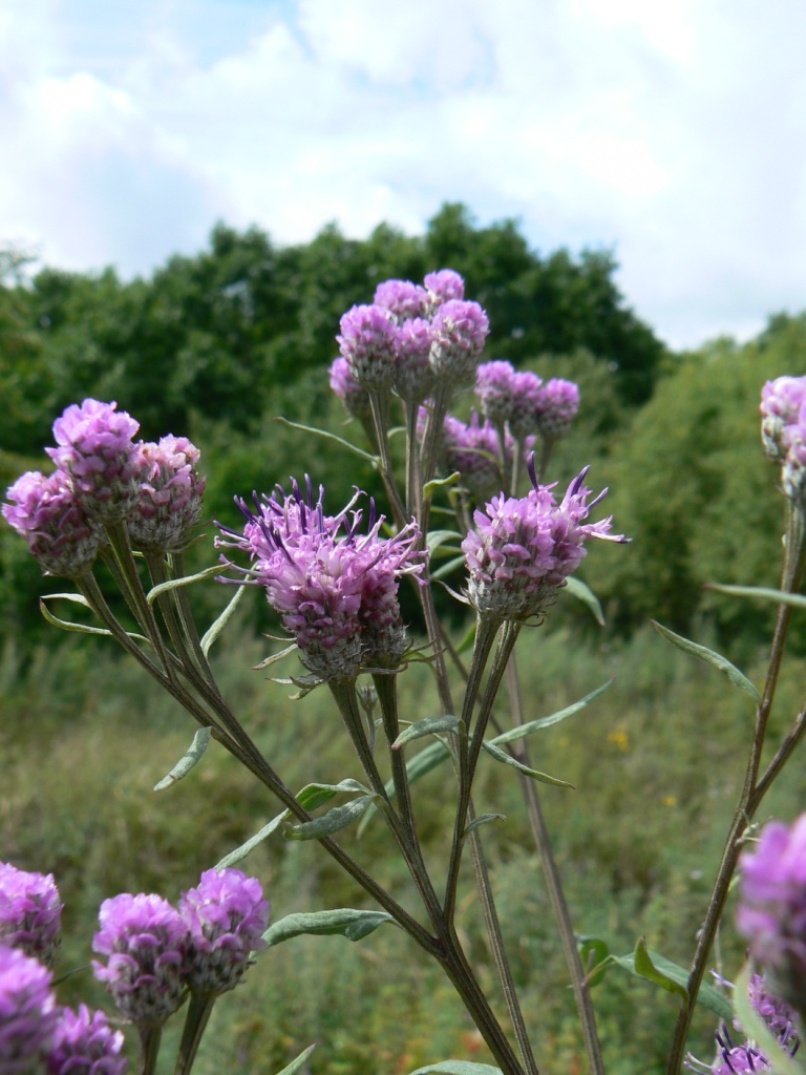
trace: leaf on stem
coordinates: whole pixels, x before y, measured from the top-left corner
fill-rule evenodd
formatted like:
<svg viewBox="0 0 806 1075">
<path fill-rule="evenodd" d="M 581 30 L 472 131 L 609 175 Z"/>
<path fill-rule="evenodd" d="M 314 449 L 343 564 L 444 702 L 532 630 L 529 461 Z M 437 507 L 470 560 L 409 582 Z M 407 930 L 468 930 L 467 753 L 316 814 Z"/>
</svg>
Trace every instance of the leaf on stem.
<svg viewBox="0 0 806 1075">
<path fill-rule="evenodd" d="M 91 605 L 83 595 L 68 593 L 42 595 L 39 600 L 40 611 L 47 622 L 56 627 L 65 631 L 100 636 L 114 637 L 114 633 L 106 628 L 100 628 L 61 619 L 50 611 L 46 602 L 57 599 L 66 600 L 91 609 Z M 129 638 L 138 642 L 149 642 L 145 636 L 132 632 L 126 632 Z"/>
<path fill-rule="evenodd" d="M 224 857 L 215 865 L 215 869 L 220 870 L 231 866 L 245 858 L 251 851 L 275 831 L 276 831 L 289 815 L 289 810 L 284 810 L 244 843 Z"/>
<path fill-rule="evenodd" d="M 316 435 L 335 442 L 365 460 L 376 466 L 381 464 L 380 456 L 376 456 L 361 449 L 347 440 L 329 431 L 294 422 L 277 415 L 273 420 L 291 428 Z"/>
<path fill-rule="evenodd" d="M 566 580 L 566 584 L 565 589 L 571 594 L 588 607 L 599 625 L 604 627 L 606 622 L 600 602 L 592 590 L 583 582 L 579 579 L 573 576 L 569 576 Z"/>
<path fill-rule="evenodd" d="M 293 1075 L 301 1070 L 304 1064 L 316 1048 L 318 1043 L 314 1043 L 309 1047 L 288 1065 L 281 1070 L 277 1075 Z"/>
<path fill-rule="evenodd" d="M 352 941 L 358 941 L 385 923 L 394 923 L 393 917 L 384 911 L 338 908 L 310 913 L 296 913 L 288 915 L 271 925 L 262 936 L 269 948 L 299 935 L 341 935 Z"/>
<path fill-rule="evenodd" d="M 721 655 L 711 650 L 677 634 L 653 620 L 652 625 L 663 637 L 683 651 L 713 666 L 726 676 L 730 682 L 750 696 L 758 706 L 760 702 L 760 696 L 758 691 L 751 681 L 729 661 Z"/>
<path fill-rule="evenodd" d="M 166 776 L 155 785 L 153 789 L 156 793 L 169 787 L 186 776 L 201 759 L 208 747 L 212 731 L 211 727 L 201 727 L 196 732 L 190 747 L 182 757 Z"/>
<path fill-rule="evenodd" d="M 428 550 L 432 553 L 441 546 L 451 542 L 461 542 L 462 536 L 459 532 L 452 530 L 445 529 L 441 530 L 435 530 L 428 533 L 426 541 Z"/>
<path fill-rule="evenodd" d="M 440 488 L 449 488 L 455 485 L 461 481 L 461 476 L 459 472 L 455 471 L 449 476 L 442 478 L 435 478 L 428 482 L 423 487 L 423 494 L 425 498 L 430 497 L 433 492 Z"/>
<path fill-rule="evenodd" d="M 194 583 L 208 578 L 214 575 L 223 573 L 221 565 L 214 565 L 193 575 L 185 576 L 175 579 L 171 579 L 156 585 L 147 593 L 147 601 L 150 606 L 162 595 L 178 588 L 190 585 Z"/>
<path fill-rule="evenodd" d="M 425 736 L 445 732 L 458 732 L 464 725 L 460 718 L 453 715 L 447 715 L 439 717 L 425 718 L 412 724 L 400 734 L 391 746 L 391 749 L 396 750 L 409 742 Z"/>
<path fill-rule="evenodd" d="M 337 784 L 312 783 L 305 786 L 297 796 L 298 801 L 306 810 L 311 811 L 341 793 L 361 793 L 367 795 L 371 795 L 370 789 L 353 779 L 346 779 Z"/>
<path fill-rule="evenodd" d="M 434 581 L 438 581 L 450 574 L 455 570 L 465 564 L 466 560 L 464 554 L 453 558 L 445 563 L 435 571 L 430 573 L 430 578 Z"/>
<path fill-rule="evenodd" d="M 529 767 L 519 761 L 503 750 L 489 742 L 485 741 L 481 745 L 487 753 L 497 761 L 515 768 L 521 773 L 537 781 L 555 786 L 564 787 L 574 789 L 574 785 L 566 781 Z"/>
<path fill-rule="evenodd" d="M 573 715 L 583 709 L 611 686 L 615 680 L 611 679 L 575 703 L 549 716 L 515 727 L 488 741 L 493 745 L 511 742 L 558 723 Z"/>
<path fill-rule="evenodd" d="M 476 829 L 485 824 L 500 820 L 502 821 L 506 820 L 506 815 L 500 814 L 487 813 L 478 816 L 471 821 L 462 834 L 462 840 L 466 839 L 469 834 Z"/>
<path fill-rule="evenodd" d="M 449 1060 L 419 1068 L 410 1075 L 430 1075 L 430 1073 L 440 1073 L 440 1075 L 502 1075 L 501 1069 L 485 1064 L 456 1060 Z"/>
<path fill-rule="evenodd" d="M 243 596 L 246 586 L 238 584 L 234 595 L 217 618 L 204 634 L 200 642 L 201 649 L 205 657 L 209 657 L 209 651 L 216 640 L 234 613 Z"/>
<path fill-rule="evenodd" d="M 333 834 L 348 826 L 361 817 L 374 798 L 370 795 L 365 795 L 341 806 L 335 807 L 320 818 L 294 825 L 288 824 L 283 832 L 287 839 L 302 841 L 316 839 Z"/>
<path fill-rule="evenodd" d="M 768 588 L 746 587 L 714 583 L 706 583 L 702 588 L 733 596 L 753 598 L 778 604 L 784 604 L 802 610 L 806 609 L 806 596 Z"/>
</svg>

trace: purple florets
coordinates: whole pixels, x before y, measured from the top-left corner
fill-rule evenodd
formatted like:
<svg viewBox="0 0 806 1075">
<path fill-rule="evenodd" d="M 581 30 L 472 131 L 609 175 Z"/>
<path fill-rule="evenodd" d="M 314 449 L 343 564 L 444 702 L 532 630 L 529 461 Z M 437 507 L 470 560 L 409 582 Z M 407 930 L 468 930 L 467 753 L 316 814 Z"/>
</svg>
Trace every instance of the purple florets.
<svg viewBox="0 0 806 1075">
<path fill-rule="evenodd" d="M 80 406 L 71 404 L 54 424 L 53 431 L 58 447 L 46 449 L 58 467 L 70 476 L 76 499 L 90 517 L 102 521 L 112 521 L 125 517 L 137 494 L 136 466 L 137 449 L 132 440 L 140 425 L 125 412 L 116 412 L 116 402 L 104 403 L 88 398 Z"/>
<path fill-rule="evenodd" d="M 566 435 L 570 429 L 579 408 L 580 396 L 578 386 L 573 382 L 554 378 L 545 383 L 540 390 L 537 401 L 537 425 L 540 435 L 547 440 L 553 440 Z"/>
<path fill-rule="evenodd" d="M 450 269 L 444 269 L 427 274 L 423 280 L 428 293 L 432 309 L 436 309 L 445 302 L 464 299 L 464 281 L 460 274 Z"/>
<path fill-rule="evenodd" d="M 162 1024 L 178 1007 L 183 997 L 188 956 L 189 930 L 186 921 L 169 902 L 156 895 L 138 895 L 122 894 L 102 903 L 99 914 L 100 929 L 94 936 L 93 951 L 108 958 L 106 964 L 93 960 L 93 968 L 96 978 L 104 983 L 122 1014 L 138 1026 L 156 1027 Z"/>
<path fill-rule="evenodd" d="M 434 334 L 430 361 L 437 378 L 450 387 L 474 383 L 478 361 L 489 333 L 489 322 L 486 314 L 478 303 L 452 299 L 443 303 L 435 313 L 432 324 Z"/>
<path fill-rule="evenodd" d="M 513 381 L 515 371 L 510 362 L 496 360 L 479 365 L 477 369 L 476 386 L 476 393 L 480 401 L 483 415 L 496 426 L 500 427 L 511 419 L 514 400 L 514 388 Z"/>
<path fill-rule="evenodd" d="M 30 956 L 38 959 L 48 966 L 52 966 L 55 961 L 60 941 L 61 914 L 63 906 L 53 876 L 21 870 L 10 864 L 0 863 L 0 943 L 18 948 Z"/>
<path fill-rule="evenodd" d="M 0 1071 L 5 1075 L 39 1075 L 44 1070 L 45 1058 L 51 1047 L 57 1019 L 56 999 L 51 987 L 51 973 L 46 967 L 20 950 L 0 944 Z"/>
<path fill-rule="evenodd" d="M 602 500 L 606 490 L 588 504 L 589 490 L 583 486 L 586 469 L 571 484 L 561 503 L 557 503 L 551 491 L 554 486 L 538 486 L 533 475 L 533 489 L 523 498 L 499 496 L 493 498 L 484 511 L 478 509 L 474 514 L 475 529 L 469 532 L 462 544 L 469 572 L 468 596 L 471 604 L 480 615 L 500 620 L 525 620 L 542 614 L 586 554 L 585 541 L 592 537 L 624 542 L 625 537 L 610 534 L 611 518 L 592 524 L 583 523 L 591 509 Z"/>
<path fill-rule="evenodd" d="M 124 1041 L 123 1032 L 112 1029 L 105 1014 L 100 1011 L 92 1011 L 83 1003 L 76 1012 L 67 1007 L 60 1010 L 52 1047 L 48 1056 L 48 1075 L 124 1075 L 129 1066 L 126 1058 L 120 1056 Z"/>
<path fill-rule="evenodd" d="M 512 434 L 518 439 L 522 439 L 536 432 L 538 427 L 538 418 L 543 380 L 538 375 L 530 371 L 518 371 L 513 376 L 511 386 L 513 402 L 509 423 Z"/>
<path fill-rule="evenodd" d="M 377 285 L 373 300 L 374 305 L 382 307 L 394 316 L 398 323 L 402 323 L 409 319 L 424 317 L 428 309 L 429 295 L 425 288 L 410 281 L 391 279 Z"/>
<path fill-rule="evenodd" d="M 410 524 L 389 540 L 378 536 L 385 517 L 375 518 L 372 504 L 367 534 L 359 534 L 363 513 L 348 506 L 336 517 L 324 516 L 322 489 L 315 503 L 309 482 L 304 493 L 295 482 L 290 497 L 282 492 L 255 502 L 255 513 L 241 500 L 238 504 L 247 520 L 242 534 L 221 528 L 226 537 L 218 540 L 218 546 L 240 548 L 251 555 L 253 582 L 265 586 L 268 600 L 298 644 L 302 662 L 315 675 L 324 680 L 357 674 L 360 669 L 382 663 L 384 667 L 397 666 L 406 646 L 397 597 L 399 579 L 405 574 L 421 574 L 424 555 L 416 550 L 420 535 L 415 523 Z"/>
<path fill-rule="evenodd" d="M 788 827 L 780 822 L 771 822 L 763 829 L 755 850 L 743 853 L 739 862 L 742 875 L 741 900 L 737 913 L 738 928 L 748 939 L 751 956 L 767 969 L 775 992 L 802 1013 L 806 1008 L 806 872 L 806 813 Z"/>
<path fill-rule="evenodd" d="M 762 439 L 765 455 L 772 461 L 782 464 L 782 482 L 785 494 L 795 501 L 802 502 L 806 491 L 806 377 L 796 378 L 785 376 L 766 383 L 762 390 L 761 406 L 762 424 Z"/>
<path fill-rule="evenodd" d="M 402 399 L 419 403 L 430 394 L 434 385 L 434 378 L 430 363 L 430 356 L 433 339 L 433 331 L 430 322 L 422 318 L 413 318 L 403 322 L 395 331 L 395 359 L 392 372 L 392 385 L 395 391 Z"/>
<path fill-rule="evenodd" d="M 189 529 L 198 522 L 206 479 L 198 475 L 197 466 L 201 453 L 187 438 L 167 435 L 157 443 L 143 443 L 138 445 L 136 472 L 138 487 L 137 497 L 127 520 L 129 534 L 133 543 L 144 550 L 177 551 L 186 543 Z"/>
<path fill-rule="evenodd" d="M 340 320 L 341 333 L 337 338 L 342 355 L 347 359 L 356 382 L 364 387 L 377 389 L 387 386 L 391 380 L 395 349 L 395 323 L 389 311 L 378 305 L 358 305 L 352 307 Z"/>
<path fill-rule="evenodd" d="M 233 988 L 243 976 L 251 953 L 263 949 L 266 943 L 262 936 L 268 924 L 270 908 L 259 881 L 235 869 L 213 870 L 202 873 L 199 885 L 183 894 L 179 908 L 190 928 L 188 984 L 193 992 L 218 994 Z"/>
<path fill-rule="evenodd" d="M 57 470 L 52 476 L 46 476 L 37 471 L 24 473 L 7 491 L 8 502 L 3 504 L 2 511 L 8 523 L 26 539 L 30 551 L 43 570 L 58 576 L 77 578 L 92 566 L 100 549 L 107 540 L 101 526 L 89 518 L 77 501 L 70 480 L 64 472 Z"/>
<path fill-rule="evenodd" d="M 337 397 L 341 399 L 348 413 L 354 417 L 361 419 L 369 417 L 371 413 L 370 399 L 366 389 L 355 380 L 349 361 L 343 356 L 339 356 L 332 362 L 329 372 L 329 381 L 331 389 Z"/>
<path fill-rule="evenodd" d="M 502 476 L 501 453 L 498 433 L 488 419 L 481 425 L 477 414 L 473 411 L 470 423 L 466 424 L 450 415 L 446 416 L 443 432 L 445 463 L 448 472 L 458 471 L 467 490 L 477 500 L 491 496 L 502 488 Z"/>
</svg>

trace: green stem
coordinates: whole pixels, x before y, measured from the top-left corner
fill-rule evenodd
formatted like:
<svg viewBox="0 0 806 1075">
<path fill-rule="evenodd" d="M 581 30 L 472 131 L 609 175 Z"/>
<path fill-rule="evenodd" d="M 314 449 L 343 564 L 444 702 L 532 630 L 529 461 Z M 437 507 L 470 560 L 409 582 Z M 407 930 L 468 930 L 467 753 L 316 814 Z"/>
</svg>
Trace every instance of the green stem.
<svg viewBox="0 0 806 1075">
<path fill-rule="evenodd" d="M 174 1075 L 189 1075 L 196 1057 L 197 1051 L 218 995 L 211 993 L 200 994 L 192 993 L 190 999 L 181 1041 L 174 1071 Z"/>
<path fill-rule="evenodd" d="M 141 1060 L 140 1075 L 154 1075 L 159 1054 L 162 1031 L 162 1025 L 142 1025 L 138 1027 L 141 1050 Z"/>
</svg>

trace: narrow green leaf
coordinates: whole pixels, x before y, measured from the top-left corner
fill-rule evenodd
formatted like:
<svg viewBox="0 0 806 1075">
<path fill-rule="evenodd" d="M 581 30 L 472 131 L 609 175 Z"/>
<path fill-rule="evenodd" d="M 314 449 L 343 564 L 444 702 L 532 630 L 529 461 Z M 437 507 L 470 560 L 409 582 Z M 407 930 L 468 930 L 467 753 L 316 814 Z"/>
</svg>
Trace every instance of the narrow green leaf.
<svg viewBox="0 0 806 1075">
<path fill-rule="evenodd" d="M 757 705 L 761 702 L 758 690 L 748 678 L 723 656 L 705 647 L 695 643 L 675 633 L 653 620 L 652 625 L 663 637 L 683 651 L 713 666 L 726 676 L 730 682 L 750 696 Z"/>
<path fill-rule="evenodd" d="M 573 715 L 583 709 L 612 685 L 612 679 L 575 703 L 547 717 L 530 722 L 507 731 L 489 741 L 493 745 L 511 742 L 529 735 L 558 723 Z"/>
<path fill-rule="evenodd" d="M 304 787 L 297 796 L 298 801 L 306 810 L 311 811 L 339 794 L 346 793 L 356 793 L 371 794 L 370 790 L 362 784 L 352 779 L 346 779 L 337 784 L 312 783 Z"/>
<path fill-rule="evenodd" d="M 262 935 L 269 948 L 299 935 L 341 935 L 352 941 L 358 941 L 385 923 L 394 923 L 393 917 L 384 911 L 339 908 L 311 913 L 296 913 L 288 915 L 271 925 Z"/>
<path fill-rule="evenodd" d="M 751 587 L 746 587 L 714 583 L 706 583 L 704 588 L 729 595 L 741 597 L 753 598 L 778 604 L 785 604 L 798 609 L 806 609 L 806 596 L 786 592 L 774 589 Z"/>
<path fill-rule="evenodd" d="M 465 829 L 462 835 L 463 841 L 474 830 L 483 825 L 500 820 L 506 820 L 506 815 L 500 814 L 487 813 L 477 816 Z"/>
<path fill-rule="evenodd" d="M 460 718 L 452 715 L 446 715 L 441 717 L 426 718 L 413 723 L 400 734 L 392 745 L 391 749 L 398 749 L 407 743 L 425 736 L 445 732 L 456 732 L 459 728 L 464 726 Z"/>
<path fill-rule="evenodd" d="M 565 787 L 573 789 L 574 785 L 566 781 L 529 767 L 522 763 L 500 748 L 485 741 L 482 746 L 488 754 L 496 760 L 513 768 L 537 781 L 555 786 Z"/>
<path fill-rule="evenodd" d="M 273 420 L 286 426 L 324 438 L 335 442 L 354 454 L 376 466 L 380 464 L 380 457 L 371 454 L 361 449 L 347 440 L 326 430 L 321 429 L 294 422 L 277 415 Z"/>
<path fill-rule="evenodd" d="M 450 574 L 455 570 L 465 564 L 465 557 L 463 553 L 462 555 L 453 558 L 442 565 L 435 571 L 430 573 L 430 578 L 436 582 Z"/>
<path fill-rule="evenodd" d="M 157 792 L 168 788 L 188 774 L 193 767 L 200 761 L 208 746 L 212 731 L 210 727 L 201 727 L 196 732 L 190 747 L 168 774 L 154 786 L 153 790 Z"/>
<path fill-rule="evenodd" d="M 569 576 L 566 580 L 566 584 L 565 589 L 571 594 L 587 606 L 600 626 L 605 627 L 605 620 L 602 608 L 598 599 L 591 589 L 583 582 L 579 579 L 573 576 Z"/>
<path fill-rule="evenodd" d="M 769 1062 L 769 1069 L 777 1075 L 804 1075 L 804 1066 L 785 1049 L 750 1001 L 749 988 L 752 966 L 747 962 L 735 983 L 733 1000 L 736 1012 L 744 1033 L 748 1038 L 753 1040 Z"/>
<path fill-rule="evenodd" d="M 154 601 L 162 595 L 178 588 L 187 586 L 215 575 L 221 575 L 223 569 L 221 565 L 215 565 L 189 576 L 183 576 L 177 579 L 172 579 L 157 585 L 150 590 L 147 595 L 147 600 L 149 605 L 153 605 Z"/>
<path fill-rule="evenodd" d="M 114 633 L 105 628 L 95 627 L 61 619 L 51 612 L 47 606 L 47 602 L 56 599 L 66 600 L 90 608 L 89 604 L 83 596 L 78 594 L 63 593 L 40 596 L 39 603 L 40 611 L 48 623 L 64 631 L 99 636 L 114 637 Z M 128 637 L 137 642 L 149 642 L 146 637 L 138 633 L 128 632 Z"/>
<path fill-rule="evenodd" d="M 271 666 L 293 653 L 298 648 L 296 643 L 292 643 L 280 651 L 265 658 L 252 668 L 255 670 L 263 670 Z"/>
<path fill-rule="evenodd" d="M 456 471 L 449 476 L 442 478 L 434 478 L 423 486 L 423 493 L 426 500 L 436 490 L 440 488 L 448 488 L 457 484 L 461 479 L 460 472 Z"/>
<path fill-rule="evenodd" d="M 245 858 L 251 851 L 275 831 L 276 831 L 289 815 L 289 810 L 284 810 L 263 827 L 254 835 L 244 843 L 220 860 L 215 867 L 218 871 L 231 866 Z"/>
<path fill-rule="evenodd" d="M 301 1069 L 306 1060 L 310 1057 L 317 1046 L 317 1042 L 310 1046 L 294 1060 L 280 1071 L 276 1075 L 293 1075 Z"/>
<path fill-rule="evenodd" d="M 319 818 L 296 825 L 288 825 L 285 831 L 285 835 L 287 839 L 302 841 L 316 839 L 330 835 L 345 828 L 360 818 L 372 800 L 372 796 L 363 796 L 344 805 L 335 807 Z"/>
<path fill-rule="evenodd" d="M 209 651 L 236 610 L 247 587 L 239 584 L 234 595 L 220 614 L 204 634 L 200 642 L 201 649 L 205 657 L 209 657 Z"/>
<path fill-rule="evenodd" d="M 429 551 L 433 553 L 438 548 L 443 545 L 453 542 L 461 542 L 462 538 L 461 534 L 453 530 L 444 529 L 442 530 L 435 530 L 428 533 L 427 538 L 427 546 Z"/>
<path fill-rule="evenodd" d="M 419 1068 L 410 1075 L 430 1075 L 430 1073 L 440 1073 L 440 1075 L 502 1075 L 501 1069 L 485 1064 L 456 1060 L 449 1060 Z"/>
</svg>

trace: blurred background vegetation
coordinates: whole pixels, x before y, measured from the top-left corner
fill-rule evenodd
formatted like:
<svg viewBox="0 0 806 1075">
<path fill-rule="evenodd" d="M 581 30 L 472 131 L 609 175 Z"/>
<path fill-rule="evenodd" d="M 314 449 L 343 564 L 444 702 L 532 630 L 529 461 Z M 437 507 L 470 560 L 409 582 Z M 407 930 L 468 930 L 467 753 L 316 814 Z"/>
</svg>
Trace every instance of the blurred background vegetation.
<svg viewBox="0 0 806 1075">
<path fill-rule="evenodd" d="M 532 252 L 512 220 L 479 229 L 464 206 L 448 203 L 417 238 L 380 225 L 366 241 L 349 241 L 331 226 L 305 246 L 277 248 L 263 232 L 216 226 L 206 252 L 172 259 L 149 278 L 122 282 L 111 269 L 90 276 L 37 267 L 13 249 L 0 254 L 0 479 L 9 484 L 25 469 L 44 469 L 53 418 L 86 396 L 115 401 L 139 420 L 144 439 L 185 433 L 201 448 L 208 481 L 206 520 L 236 521 L 231 500 L 308 471 L 326 486 L 330 505 L 343 504 L 355 483 L 383 498 L 374 471 L 327 443 L 274 420 L 279 416 L 332 430 L 364 445 L 327 386 L 340 315 L 389 276 L 420 280 L 430 269 L 453 267 L 491 316 L 488 357 L 579 382 L 583 404 L 574 433 L 556 448 L 551 476 L 563 483 L 588 462 L 594 489 L 607 484 L 616 530 L 634 537 L 630 548 L 597 545 L 579 572 L 603 601 L 608 627 L 600 629 L 583 606 L 564 594 L 544 628 L 524 633 L 521 649 L 529 717 L 546 716 L 616 675 L 616 683 L 572 725 L 559 724 L 534 748 L 535 763 L 575 783 L 574 793 L 547 788 L 544 797 L 579 931 L 603 936 L 615 952 L 627 952 L 640 934 L 671 958 L 688 962 L 741 773 L 752 720 L 747 702 L 714 673 L 673 651 L 647 627 L 650 617 L 720 649 L 758 680 L 773 619 L 768 608 L 703 591 L 705 581 L 774 586 L 778 581 L 782 508 L 774 474 L 758 447 L 758 398 L 763 381 L 783 374 L 806 375 L 806 315 L 776 314 L 753 341 L 714 340 L 687 354 L 671 353 L 630 308 L 615 283 L 617 263 L 610 251 Z M 0 746 L 5 768 L 0 808 L 0 859 L 55 874 L 66 902 L 64 970 L 86 965 L 99 901 L 122 890 L 158 891 L 171 898 L 277 811 L 266 795 L 214 749 L 188 779 L 160 797 L 150 791 L 189 743 L 191 722 L 106 643 L 59 636 L 38 615 L 38 594 L 66 589 L 64 581 L 43 579 L 16 534 L 0 529 L 0 618 L 5 638 L 0 669 Z M 314 1039 L 313 1073 L 395 1073 L 452 1055 L 485 1061 L 485 1050 L 444 982 L 394 930 L 380 931 L 357 946 L 337 938 L 293 941 L 265 955 L 244 985 L 220 1002 L 199 1068 L 202 1075 L 222 1070 L 272 1074 Z M 507 820 L 484 831 L 539 1060 L 548 1071 L 585 1069 L 564 968 L 514 782 L 491 766 L 484 769 L 478 807 L 506 814 Z M 358 775 L 323 693 L 296 704 L 252 668 L 268 651 L 259 631 L 275 626 L 256 592 L 218 656 L 218 671 L 237 711 L 290 785 Z M 609 1070 L 618 1075 L 661 1070 L 675 1015 L 673 999 L 613 971 L 595 991 Z M 256 851 L 247 865 L 265 880 L 276 916 L 360 902 L 360 897 L 315 848 L 279 840 Z M 431 774 L 420 788 L 423 830 L 434 862 L 445 852 L 447 772 Z M 797 624 L 772 733 L 780 736 L 801 704 L 806 630 Z M 345 838 L 404 899 L 412 896 L 376 825 Z M 792 770 L 764 810 L 790 818 L 803 807 L 804 778 Z M 464 889 L 468 945 L 495 989 L 470 880 Z M 412 668 L 400 679 L 406 717 L 428 716 L 423 668 Z M 210 584 L 195 595 L 201 620 L 211 616 L 227 594 Z M 76 1001 L 96 989 L 87 971 L 64 982 L 65 999 Z M 723 940 L 724 972 L 734 973 L 742 953 L 729 929 Z M 210 526 L 193 555 L 201 567 L 214 559 Z M 704 1018 L 698 1028 L 699 1055 L 709 1058 L 712 1024 Z M 443 608 L 461 630 L 461 615 L 446 596 Z"/>
</svg>

